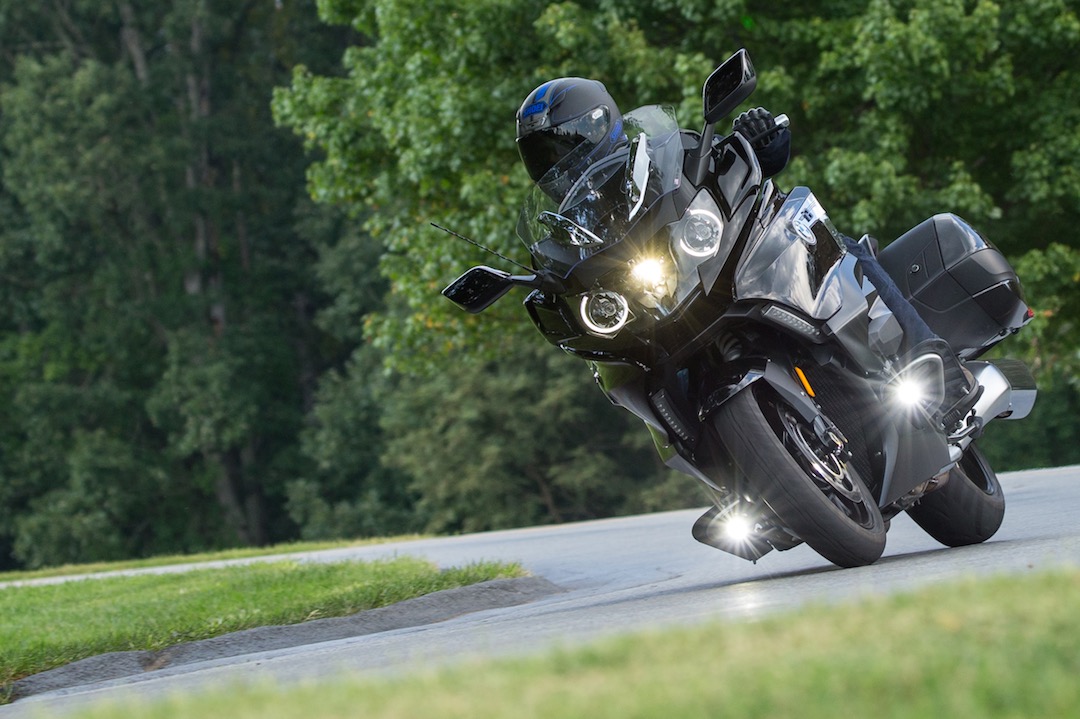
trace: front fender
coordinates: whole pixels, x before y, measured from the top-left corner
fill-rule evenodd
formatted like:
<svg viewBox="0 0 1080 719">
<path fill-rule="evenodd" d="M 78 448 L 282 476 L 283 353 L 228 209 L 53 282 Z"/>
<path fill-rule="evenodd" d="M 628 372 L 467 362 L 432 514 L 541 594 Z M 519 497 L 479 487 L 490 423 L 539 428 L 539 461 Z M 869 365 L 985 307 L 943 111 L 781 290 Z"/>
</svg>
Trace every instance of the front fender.
<svg viewBox="0 0 1080 719">
<path fill-rule="evenodd" d="M 721 407 L 739 393 L 757 382 L 765 382 L 809 423 L 813 424 L 823 413 L 796 377 L 791 365 L 767 358 L 754 357 L 742 359 L 727 363 L 717 371 L 709 391 L 705 392 L 698 413 L 700 421 L 705 422 Z"/>
</svg>

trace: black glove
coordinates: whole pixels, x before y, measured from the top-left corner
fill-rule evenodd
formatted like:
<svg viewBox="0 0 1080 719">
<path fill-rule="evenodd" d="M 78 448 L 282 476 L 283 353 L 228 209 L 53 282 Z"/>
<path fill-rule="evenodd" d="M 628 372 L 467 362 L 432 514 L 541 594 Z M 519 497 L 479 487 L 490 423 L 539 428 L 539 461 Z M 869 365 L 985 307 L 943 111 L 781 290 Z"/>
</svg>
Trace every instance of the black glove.
<svg viewBox="0 0 1080 719">
<path fill-rule="evenodd" d="M 770 143 L 776 133 L 770 131 L 781 129 L 776 126 L 773 115 L 762 107 L 758 107 L 742 113 L 734 120 L 732 128 L 734 132 L 742 134 L 751 144 L 755 150 L 763 148 Z"/>
<path fill-rule="evenodd" d="M 750 142 L 765 177 L 775 176 L 785 168 L 789 159 L 791 134 L 787 127 L 777 126 L 771 113 L 763 108 L 759 107 L 743 113 L 737 117 L 733 123 L 733 132 L 737 132 Z"/>
</svg>

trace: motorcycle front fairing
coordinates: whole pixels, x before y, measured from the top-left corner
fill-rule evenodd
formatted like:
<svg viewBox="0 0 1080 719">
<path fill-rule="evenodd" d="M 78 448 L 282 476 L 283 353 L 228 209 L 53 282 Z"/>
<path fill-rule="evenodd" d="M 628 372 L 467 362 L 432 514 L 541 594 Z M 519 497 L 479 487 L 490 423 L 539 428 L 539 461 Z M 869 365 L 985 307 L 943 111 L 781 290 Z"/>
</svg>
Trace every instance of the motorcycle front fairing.
<svg viewBox="0 0 1080 719">
<path fill-rule="evenodd" d="M 846 253 L 843 243 L 817 198 L 805 187 L 796 187 L 789 194 L 767 228 L 747 249 L 739 263 L 735 278 L 735 298 L 740 301 L 763 300 L 795 308 L 814 320 L 826 321 L 838 312 L 844 300 L 841 274 L 837 266 Z"/>
<path fill-rule="evenodd" d="M 847 253 L 842 240 L 815 196 L 806 187 L 796 187 L 789 193 L 761 232 L 751 236 L 735 274 L 735 301 L 755 307 L 754 316 L 809 346 L 829 345 L 842 350 L 841 366 L 846 366 L 850 382 L 868 382 L 877 394 L 887 387 L 884 375 L 888 355 L 895 354 L 895 342 L 888 352 L 880 346 L 871 330 L 872 307 L 896 323 L 877 298 L 876 291 L 864 281 L 854 256 Z M 881 506 L 886 506 L 950 464 L 952 459 L 944 436 L 928 422 L 902 413 L 882 413 L 866 431 L 875 446 L 882 448 L 885 461 L 868 477 Z M 841 416 L 837 409 L 844 400 L 832 404 L 827 393 L 817 398 L 831 416 Z M 813 381 L 816 373 L 810 364 L 805 369 Z M 892 398 L 878 395 L 883 403 Z"/>
<path fill-rule="evenodd" d="M 599 161 L 572 152 L 539 181 L 525 202 L 517 229 L 539 270 L 558 276 L 566 288 L 558 294 L 535 292 L 525 302 L 533 321 L 549 341 L 588 360 L 616 357 L 644 359 L 648 354 L 648 330 L 658 317 L 669 313 L 671 299 L 685 300 L 693 285 L 682 282 L 687 275 L 678 255 L 658 245 L 668 226 L 682 218 L 695 197 L 682 176 L 683 134 L 670 110 L 652 105 L 625 114 L 623 126 L 628 136 L 620 149 Z"/>
<path fill-rule="evenodd" d="M 572 156 L 541 181 L 525 204 L 517 229 L 539 268 L 557 274 L 568 289 L 563 293 L 535 291 L 524 302 L 533 321 L 548 341 L 590 362 L 598 383 L 609 399 L 640 417 L 651 430 L 658 450 L 669 466 L 712 484 L 714 480 L 689 461 L 699 430 L 696 408 L 685 403 L 687 372 L 663 358 L 683 344 L 678 333 L 701 322 L 688 321 L 684 311 L 702 294 L 702 276 L 715 283 L 742 230 L 731 223 L 732 204 L 741 211 L 740 226 L 749 219 L 751 202 L 744 202 L 759 190 L 760 172 L 746 157 L 750 148 L 743 148 L 742 167 L 753 183 L 751 192 L 733 187 L 717 201 L 712 192 L 693 187 L 683 175 L 685 133 L 668 110 L 648 106 L 625 115 L 629 141 L 622 150 L 590 166 L 586 173 L 574 172 Z M 729 292 L 724 303 L 707 312 L 711 321 L 730 301 Z M 570 188 L 561 203 L 552 200 L 560 187 Z"/>
<path fill-rule="evenodd" d="M 571 290 L 558 296 L 537 292 L 525 301 L 534 323 L 548 340 L 589 360 L 620 355 L 651 363 L 693 350 L 709 338 L 709 326 L 732 302 L 732 278 L 736 261 L 753 219 L 761 219 L 758 205 L 771 205 L 778 192 L 762 176 L 750 145 L 739 135 L 729 136 L 715 146 L 715 172 L 702 187 L 692 186 L 682 172 L 685 147 L 696 142 L 692 134 L 679 129 L 674 119 L 661 108 L 643 108 L 627 114 L 627 126 L 634 127 L 644 110 L 646 127 L 628 147 L 592 166 L 584 180 L 568 181 L 573 172 L 557 167 L 554 180 L 542 179 L 523 208 L 518 230 L 538 266 L 559 276 Z M 584 295 L 597 288 L 617 292 L 627 300 L 626 322 L 616 322 L 612 331 L 585 322 L 580 305 Z M 575 187 L 561 204 L 555 205 L 546 188 L 571 185 Z M 553 214 L 572 224 L 570 232 L 551 228 Z"/>
</svg>

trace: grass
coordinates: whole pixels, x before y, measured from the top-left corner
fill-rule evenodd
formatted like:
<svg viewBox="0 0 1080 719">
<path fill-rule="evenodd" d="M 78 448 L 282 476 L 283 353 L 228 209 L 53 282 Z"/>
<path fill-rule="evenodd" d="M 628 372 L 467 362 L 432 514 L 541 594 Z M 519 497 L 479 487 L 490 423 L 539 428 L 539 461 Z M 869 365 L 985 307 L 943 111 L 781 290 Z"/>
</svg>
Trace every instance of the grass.
<svg viewBox="0 0 1080 719">
<path fill-rule="evenodd" d="M 435 717 L 481 719 L 488 717 L 587 719 L 766 717 L 834 718 L 839 715 L 905 718 L 1063 717 L 1080 715 L 1080 629 L 1080 571 L 1061 572 L 958 583 L 848 606 L 815 607 L 749 624 L 716 624 L 700 628 L 632 636 L 573 651 L 559 651 L 540 658 L 474 664 L 387 681 L 344 677 L 312 686 L 244 686 L 156 702 L 103 705 L 77 715 L 84 719 L 140 717 L 183 719 L 220 715 L 236 719 L 315 719 Z"/>
<path fill-rule="evenodd" d="M 407 557 L 375 562 L 303 563 L 292 561 L 272 562 L 163 575 L 140 575 L 4 588 L 0 590 L 0 686 L 27 675 L 104 652 L 155 649 L 253 627 L 292 624 L 311 619 L 346 615 L 436 591 L 501 577 L 522 575 L 519 566 L 483 563 L 442 571 L 424 560 Z"/>
<path fill-rule="evenodd" d="M 248 547 L 185 555 L 167 555 L 131 560 L 65 565 L 32 570 L 0 572 L 0 583 L 4 582 L 108 572 L 113 571 L 148 568 L 182 564 L 254 558 L 314 551 L 364 546 L 386 543 L 422 539 L 423 535 L 408 535 L 395 537 L 348 540 L 295 542 L 262 547 Z"/>
</svg>

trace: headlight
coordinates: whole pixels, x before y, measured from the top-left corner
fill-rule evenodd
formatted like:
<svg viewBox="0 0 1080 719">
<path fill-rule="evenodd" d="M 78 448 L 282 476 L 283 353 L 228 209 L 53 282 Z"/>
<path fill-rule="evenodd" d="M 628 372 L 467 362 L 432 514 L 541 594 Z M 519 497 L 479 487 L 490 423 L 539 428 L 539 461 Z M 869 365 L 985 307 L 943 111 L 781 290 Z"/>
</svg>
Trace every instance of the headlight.
<svg viewBox="0 0 1080 719">
<path fill-rule="evenodd" d="M 701 265 L 729 252 L 735 238 L 730 238 L 725 250 L 724 224 L 721 212 L 708 190 L 702 189 L 696 195 L 681 218 L 665 226 L 665 230 L 641 242 L 639 256 L 629 261 L 629 266 L 604 276 L 591 291 L 580 297 L 579 312 L 582 324 L 589 333 L 603 337 L 612 337 L 630 322 L 638 322 L 637 317 L 651 317 L 654 321 L 667 317 L 699 287 L 701 282 L 698 269 Z"/>
<path fill-rule="evenodd" d="M 696 209 L 691 206 L 684 217 L 673 230 L 679 249 L 695 258 L 703 258 L 710 257 L 716 254 L 722 240 L 723 224 L 718 215 L 707 209 Z"/>
<path fill-rule="evenodd" d="M 676 282 L 675 269 L 670 260 L 659 257 L 644 257 L 634 262 L 631 267 L 632 293 L 639 302 L 646 307 L 654 309 L 662 307 L 666 299 L 672 296 L 676 288 Z"/>
<path fill-rule="evenodd" d="M 666 273 L 663 259 L 648 257 L 639 260 L 632 265 L 631 274 L 637 284 L 643 288 L 650 291 L 660 287 L 666 283 Z"/>
<path fill-rule="evenodd" d="M 580 307 L 580 314 L 585 327 L 590 331 L 601 335 L 610 336 L 617 332 L 626 324 L 630 317 L 629 307 L 626 299 L 619 293 L 607 290 L 597 290 L 583 296 Z"/>
<path fill-rule="evenodd" d="M 675 265 L 676 287 L 673 293 L 673 304 L 667 311 L 672 311 L 692 294 L 700 285 L 699 267 L 707 262 L 723 262 L 730 252 L 735 238 L 730 236 L 725 244 L 724 231 L 725 227 L 720 209 L 707 189 L 701 189 L 691 202 L 682 218 L 668 226 L 670 237 L 670 255 Z"/>
</svg>

